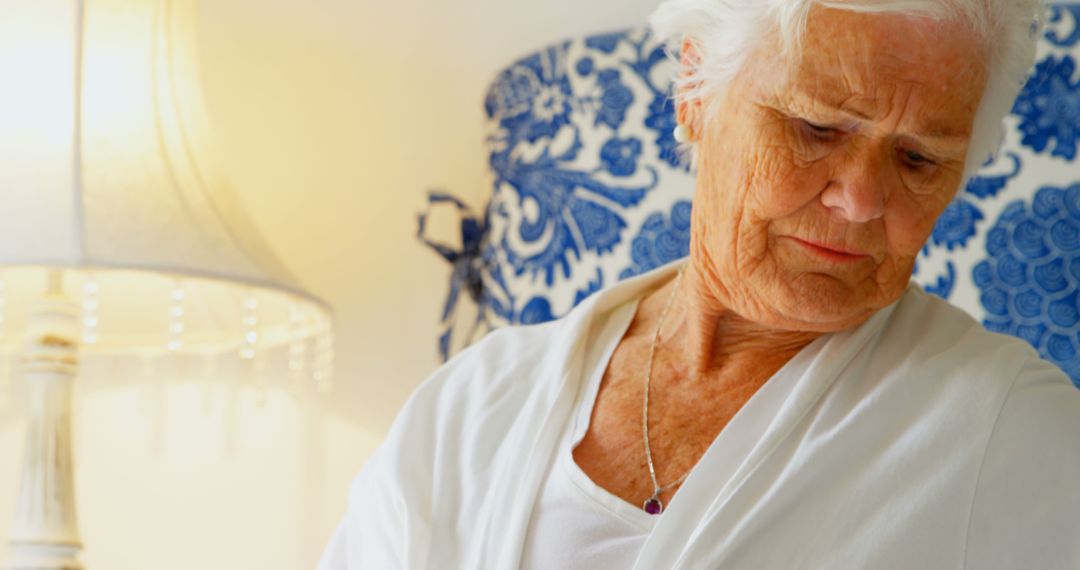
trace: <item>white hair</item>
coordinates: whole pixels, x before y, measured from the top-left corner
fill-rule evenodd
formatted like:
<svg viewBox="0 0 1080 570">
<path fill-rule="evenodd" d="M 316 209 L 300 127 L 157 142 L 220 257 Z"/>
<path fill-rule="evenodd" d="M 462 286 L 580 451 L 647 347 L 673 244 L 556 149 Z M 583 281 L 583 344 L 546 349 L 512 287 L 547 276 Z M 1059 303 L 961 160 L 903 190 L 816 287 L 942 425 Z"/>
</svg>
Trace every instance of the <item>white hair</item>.
<svg viewBox="0 0 1080 570">
<path fill-rule="evenodd" d="M 690 41 L 700 55 L 700 63 L 681 70 L 675 81 L 676 104 L 695 101 L 707 102 L 724 89 L 763 37 L 778 31 L 786 50 L 799 49 L 812 5 L 857 12 L 929 17 L 933 21 L 955 21 L 967 26 L 982 40 L 986 49 L 987 84 L 976 116 L 965 166 L 965 182 L 974 171 L 996 152 L 1004 136 L 1003 118 L 1010 110 L 1025 81 L 1035 55 L 1036 40 L 1042 28 L 1043 8 L 1041 0 L 667 0 L 651 15 L 650 24 L 654 34 L 668 45 L 668 54 L 675 58 L 684 40 Z M 693 158 L 695 150 L 691 144 L 680 150 Z"/>
</svg>

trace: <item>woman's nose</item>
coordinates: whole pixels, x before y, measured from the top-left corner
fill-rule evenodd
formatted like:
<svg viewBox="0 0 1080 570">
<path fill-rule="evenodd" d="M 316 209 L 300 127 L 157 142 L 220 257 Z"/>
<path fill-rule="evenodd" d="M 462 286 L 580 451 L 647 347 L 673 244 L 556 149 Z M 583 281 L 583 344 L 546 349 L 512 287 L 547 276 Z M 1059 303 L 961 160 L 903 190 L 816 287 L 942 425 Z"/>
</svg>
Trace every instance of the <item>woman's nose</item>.
<svg viewBox="0 0 1080 570">
<path fill-rule="evenodd" d="M 887 167 L 879 152 L 872 148 L 866 148 L 856 154 L 846 156 L 842 165 L 836 169 L 821 197 L 822 204 L 828 208 L 835 214 L 852 223 L 865 223 L 883 216 L 887 194 Z"/>
</svg>

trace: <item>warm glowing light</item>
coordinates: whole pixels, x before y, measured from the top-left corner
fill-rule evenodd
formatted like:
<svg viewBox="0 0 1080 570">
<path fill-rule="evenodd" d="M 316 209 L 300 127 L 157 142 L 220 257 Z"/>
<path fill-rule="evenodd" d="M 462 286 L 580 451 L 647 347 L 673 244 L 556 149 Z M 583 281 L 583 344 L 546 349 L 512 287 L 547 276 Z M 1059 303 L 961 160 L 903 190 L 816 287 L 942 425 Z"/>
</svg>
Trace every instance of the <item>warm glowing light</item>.
<svg viewBox="0 0 1080 570">
<path fill-rule="evenodd" d="M 183 334 L 186 329 L 184 318 L 186 311 L 184 305 L 185 300 L 187 296 L 184 284 L 181 280 L 175 280 L 170 296 L 171 300 L 169 308 L 169 331 L 170 337 L 167 343 L 167 349 L 171 352 L 177 352 L 183 348 Z"/>
<path fill-rule="evenodd" d="M 306 353 L 306 342 L 302 340 L 296 340 L 290 344 L 289 370 L 296 376 L 302 376 L 304 369 L 304 364 Z"/>
<path fill-rule="evenodd" d="M 93 274 L 87 274 L 86 279 L 83 285 L 83 300 L 82 304 L 83 308 L 83 342 L 87 345 L 92 345 L 97 343 L 98 339 L 98 330 L 100 322 L 99 315 L 99 302 L 98 298 L 99 290 L 99 286 Z"/>
<path fill-rule="evenodd" d="M 0 276 L 0 336 L 2 336 L 4 331 L 4 323 L 6 315 L 6 300 L 5 296 L 6 290 L 6 285 L 4 279 Z"/>
<path fill-rule="evenodd" d="M 316 338 L 315 359 L 313 375 L 317 390 L 321 393 L 330 392 L 334 357 L 333 334 L 329 320 L 323 319 L 319 324 Z"/>
<path fill-rule="evenodd" d="M 10 15 L 6 4 L 4 17 L 0 17 L 0 74 L 6 87 L 0 94 L 0 121 L 5 137 L 0 146 L 5 152 L 19 150 L 19 159 L 4 165 L 18 169 L 48 164 L 60 165 L 69 163 L 72 143 L 71 129 L 74 113 L 75 46 L 71 30 L 75 27 L 70 15 L 61 10 L 18 11 Z M 8 147 L 2 143 L 10 141 L 13 145 Z M 17 191 L 13 187 L 5 191 Z"/>
<path fill-rule="evenodd" d="M 305 325 L 304 312 L 299 305 L 294 303 L 290 307 L 290 333 L 291 342 L 289 348 L 288 366 L 294 388 L 299 389 L 302 385 L 305 375 L 307 355 L 307 333 Z"/>
<path fill-rule="evenodd" d="M 258 303 L 255 297 L 250 295 L 243 301 L 243 316 L 242 321 L 244 329 L 243 342 L 244 343 L 240 351 L 240 357 L 245 360 L 252 360 L 256 355 L 256 346 L 259 338 L 257 330 L 258 322 L 258 317 L 257 313 Z"/>
</svg>

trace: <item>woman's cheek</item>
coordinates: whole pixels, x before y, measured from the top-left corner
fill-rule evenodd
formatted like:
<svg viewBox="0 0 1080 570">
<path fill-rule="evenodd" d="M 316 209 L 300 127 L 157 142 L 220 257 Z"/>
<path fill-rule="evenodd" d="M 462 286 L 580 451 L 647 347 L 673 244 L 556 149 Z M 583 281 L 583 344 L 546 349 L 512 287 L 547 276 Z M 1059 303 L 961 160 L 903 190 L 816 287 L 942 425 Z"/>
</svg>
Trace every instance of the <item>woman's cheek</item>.
<svg viewBox="0 0 1080 570">
<path fill-rule="evenodd" d="M 916 256 L 929 237 L 937 219 L 944 208 L 939 199 L 930 199 L 926 197 L 913 198 L 909 195 L 902 195 L 899 199 L 893 201 L 886 209 L 886 228 L 894 245 L 893 249 L 905 257 L 912 257 Z"/>
<path fill-rule="evenodd" d="M 802 164 L 793 158 L 790 153 L 776 152 L 768 160 L 764 174 L 758 181 L 758 196 L 763 212 L 773 218 L 784 217 L 796 213 L 817 197 L 826 186 L 828 175 L 826 166 L 822 163 Z"/>
</svg>

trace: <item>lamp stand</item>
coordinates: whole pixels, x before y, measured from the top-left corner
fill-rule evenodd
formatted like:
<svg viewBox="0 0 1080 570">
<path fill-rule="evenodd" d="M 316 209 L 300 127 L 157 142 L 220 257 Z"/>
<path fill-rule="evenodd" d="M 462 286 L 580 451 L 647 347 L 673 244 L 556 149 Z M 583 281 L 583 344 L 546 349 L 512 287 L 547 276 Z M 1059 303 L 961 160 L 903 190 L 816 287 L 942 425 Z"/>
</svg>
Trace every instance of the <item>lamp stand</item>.
<svg viewBox="0 0 1080 570">
<path fill-rule="evenodd" d="M 50 270 L 48 290 L 45 297 L 29 308 L 27 324 L 27 342 L 22 362 L 22 372 L 27 385 L 29 414 L 16 514 L 11 530 L 7 570 L 79 570 L 83 568 L 77 557 L 82 546 L 77 525 L 71 441 L 71 402 L 72 386 L 78 370 L 78 351 L 80 339 L 80 307 L 64 296 L 61 270 Z"/>
</svg>

